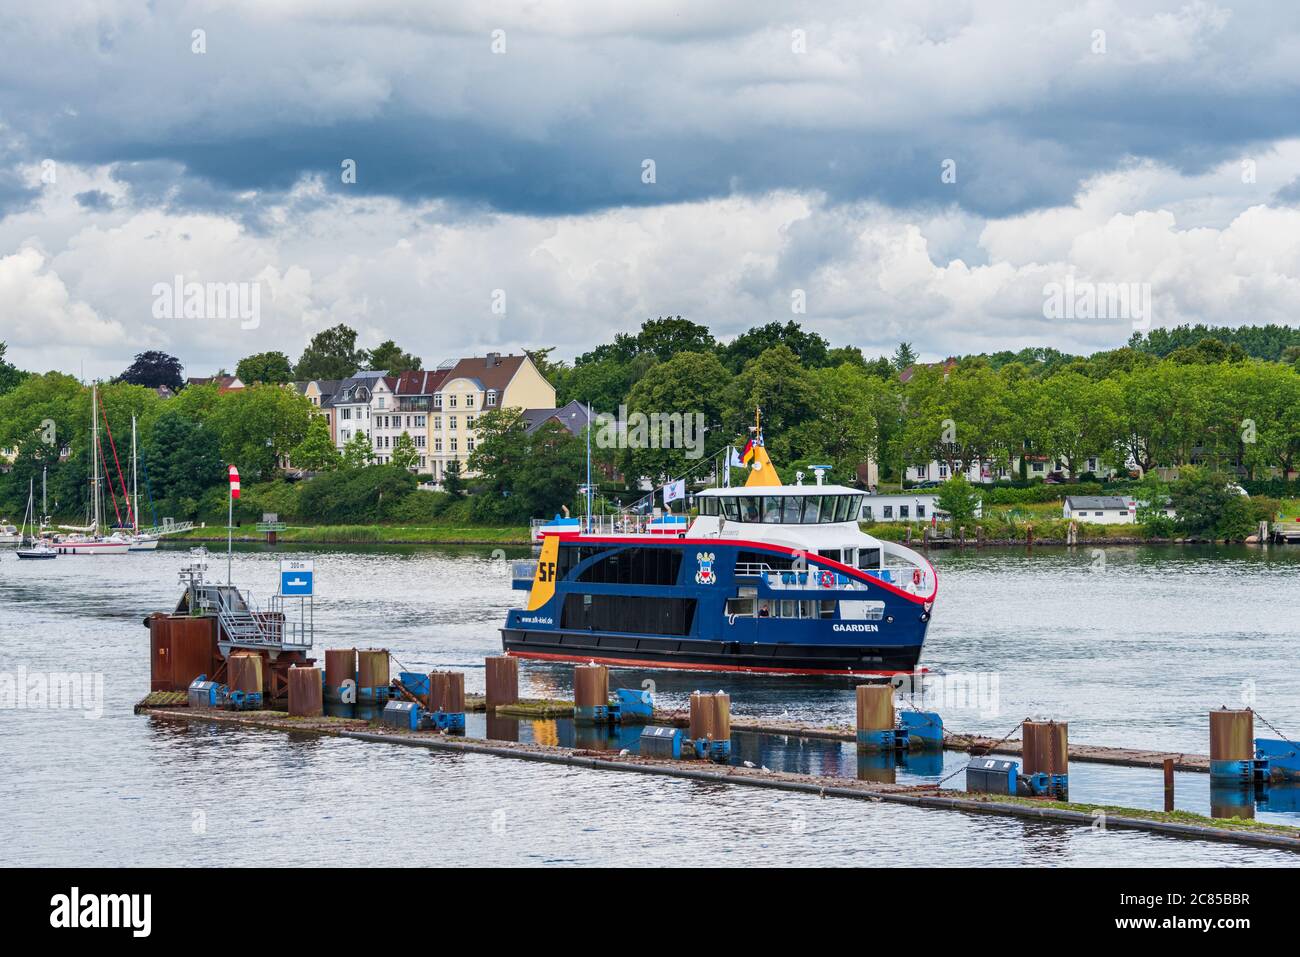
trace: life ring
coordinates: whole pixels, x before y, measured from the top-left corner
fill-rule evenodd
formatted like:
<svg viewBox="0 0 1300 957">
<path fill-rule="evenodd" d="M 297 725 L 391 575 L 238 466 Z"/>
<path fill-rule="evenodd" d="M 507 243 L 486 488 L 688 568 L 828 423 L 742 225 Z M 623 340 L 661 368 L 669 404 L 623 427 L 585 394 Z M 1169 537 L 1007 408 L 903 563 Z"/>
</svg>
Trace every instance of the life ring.
<svg viewBox="0 0 1300 957">
<path fill-rule="evenodd" d="M 922 571 L 918 568 L 913 570 L 912 579 L 913 584 L 919 586 L 922 580 Z"/>
<path fill-rule="evenodd" d="M 834 585 L 835 578 L 834 573 L 829 570 L 821 570 L 818 577 L 821 587 L 829 588 Z"/>
</svg>

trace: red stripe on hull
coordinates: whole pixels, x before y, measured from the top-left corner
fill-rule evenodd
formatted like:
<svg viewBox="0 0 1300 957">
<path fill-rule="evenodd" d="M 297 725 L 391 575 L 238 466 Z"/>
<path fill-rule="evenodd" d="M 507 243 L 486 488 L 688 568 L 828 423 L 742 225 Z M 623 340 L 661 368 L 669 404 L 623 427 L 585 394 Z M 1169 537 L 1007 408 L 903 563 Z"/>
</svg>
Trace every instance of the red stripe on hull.
<svg viewBox="0 0 1300 957">
<path fill-rule="evenodd" d="M 797 669 L 773 667 L 754 667 L 737 665 L 677 663 L 620 658 L 610 658 L 586 655 L 569 655 L 535 652 L 526 653 L 510 650 L 505 652 L 509 656 L 527 659 L 586 663 L 590 662 L 618 666 L 632 666 L 654 669 L 741 673 L 760 673 L 794 675 L 826 675 L 847 677 L 873 675 L 890 676 L 899 674 L 926 673 L 929 669 L 901 670 L 874 670 L 852 671 L 844 669 Z"/>
</svg>

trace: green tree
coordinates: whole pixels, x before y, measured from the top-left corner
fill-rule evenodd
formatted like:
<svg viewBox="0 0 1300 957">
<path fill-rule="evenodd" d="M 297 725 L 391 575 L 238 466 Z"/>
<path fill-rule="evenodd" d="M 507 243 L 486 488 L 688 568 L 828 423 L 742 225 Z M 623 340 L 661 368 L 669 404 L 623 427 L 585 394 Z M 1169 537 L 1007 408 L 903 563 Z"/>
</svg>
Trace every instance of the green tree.
<svg viewBox="0 0 1300 957">
<path fill-rule="evenodd" d="M 766 448 L 780 474 L 783 462 L 796 460 L 801 428 L 814 416 L 817 400 L 815 389 L 807 373 L 792 350 L 787 345 L 776 345 L 748 363 L 727 389 L 725 399 L 725 428 L 736 435 L 747 436 L 749 427 L 753 425 L 756 408 L 761 409 Z"/>
<path fill-rule="evenodd" d="M 357 332 L 344 324 L 340 324 L 315 334 L 304 350 L 295 368 L 294 377 L 299 380 L 326 379 L 345 379 L 351 376 L 364 364 L 369 355 L 363 350 L 358 350 L 356 346 Z"/>
<path fill-rule="evenodd" d="M 199 498 L 209 489 L 227 480 L 227 469 L 220 452 L 218 434 L 202 422 L 189 418 L 176 408 L 168 407 L 160 415 L 154 425 L 150 440 L 144 450 L 143 458 L 153 494 L 159 498 L 178 503 L 185 501 L 193 503 L 185 514 L 192 514 Z"/>
<path fill-rule="evenodd" d="M 342 451 L 342 464 L 344 468 L 351 469 L 362 468 L 371 464 L 374 460 L 374 454 L 368 433 L 359 428 L 344 444 Z"/>
<path fill-rule="evenodd" d="M 410 434 L 404 431 L 394 442 L 391 452 L 390 460 L 392 464 L 409 471 L 416 469 L 419 459 L 419 452 Z"/>
<path fill-rule="evenodd" d="M 629 415 L 626 439 L 630 474 L 659 480 L 684 474 L 709 451 L 704 446 L 706 435 L 720 426 L 728 374 L 716 356 L 708 352 L 685 351 L 652 367 L 633 388 L 627 402 Z M 598 426 L 594 437 L 601 448 L 611 448 L 616 444 L 613 426 Z M 632 416 L 646 416 L 644 420 Z"/>
<path fill-rule="evenodd" d="M 970 525 L 974 519 L 981 500 L 979 492 L 969 481 L 964 474 L 955 474 L 940 486 L 935 506 L 941 511 L 948 513 L 954 527 Z"/>
<path fill-rule="evenodd" d="M 841 475 L 854 475 L 857 467 L 877 452 L 878 431 L 876 415 L 887 387 L 859 366 L 846 363 L 836 367 L 811 370 L 807 376 L 816 396 L 815 413 L 802 430 L 797 444 L 802 456 L 814 461 L 810 464 L 831 464 Z"/>
<path fill-rule="evenodd" d="M 329 425 L 323 416 L 313 415 L 309 423 L 306 434 L 300 444 L 291 452 L 291 463 L 298 468 L 315 472 L 330 471 L 338 468 L 341 464 L 341 456 L 331 437 Z"/>
<path fill-rule="evenodd" d="M 1199 467 L 1187 466 L 1180 470 L 1178 479 L 1171 484 L 1169 494 L 1179 528 L 1189 535 L 1228 539 L 1241 539 L 1253 532 L 1249 502 L 1234 486 L 1228 476 Z"/>
<path fill-rule="evenodd" d="M 445 466 L 442 482 L 443 490 L 454 498 L 462 497 L 465 493 L 466 488 L 459 459 L 453 459 Z"/>
<path fill-rule="evenodd" d="M 0 339 L 0 397 L 12 390 L 25 378 L 27 374 L 19 370 L 5 359 L 7 344 Z"/>
<path fill-rule="evenodd" d="M 293 370 L 289 359 L 284 353 L 277 351 L 269 351 L 251 355 L 240 360 L 236 367 L 235 375 L 248 386 L 256 383 L 283 384 L 290 382 L 293 378 Z"/>
<path fill-rule="evenodd" d="M 405 352 L 393 340 L 388 339 L 367 354 L 366 365 L 372 370 L 390 371 L 393 375 L 403 371 L 416 371 L 421 369 L 422 361 L 418 356 Z"/>
<path fill-rule="evenodd" d="M 752 328 L 721 348 L 720 352 L 723 363 L 734 372 L 739 372 L 748 364 L 774 348 L 783 347 L 796 357 L 798 364 L 805 368 L 819 367 L 828 364 L 829 346 L 826 340 L 817 333 L 809 331 L 791 319 L 783 325 L 775 321 L 762 326 Z"/>
<path fill-rule="evenodd" d="M 229 392 L 221 396 L 210 421 L 221 437 L 221 452 L 228 463 L 235 464 L 248 480 L 267 480 L 277 471 L 280 465 L 305 438 L 314 410 L 309 400 L 295 391 L 279 385 L 259 385 Z"/>
<path fill-rule="evenodd" d="M 892 358 L 892 365 L 897 372 L 902 372 L 917 362 L 919 357 L 912 347 L 910 343 L 904 342 L 900 342 Z"/>
</svg>

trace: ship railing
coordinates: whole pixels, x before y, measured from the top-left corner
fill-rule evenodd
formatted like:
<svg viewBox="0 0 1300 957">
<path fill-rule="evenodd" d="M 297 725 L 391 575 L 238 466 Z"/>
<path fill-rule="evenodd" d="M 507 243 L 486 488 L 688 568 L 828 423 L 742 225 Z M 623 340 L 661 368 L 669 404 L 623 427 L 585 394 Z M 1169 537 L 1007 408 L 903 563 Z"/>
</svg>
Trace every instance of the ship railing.
<svg viewBox="0 0 1300 957">
<path fill-rule="evenodd" d="M 533 539 L 540 538 L 543 530 L 588 535 L 613 535 L 676 534 L 689 528 L 689 522 L 653 525 L 650 517 L 632 514 L 617 514 L 611 515 L 582 516 L 572 523 L 559 524 L 553 519 L 533 519 L 530 524 Z"/>
</svg>

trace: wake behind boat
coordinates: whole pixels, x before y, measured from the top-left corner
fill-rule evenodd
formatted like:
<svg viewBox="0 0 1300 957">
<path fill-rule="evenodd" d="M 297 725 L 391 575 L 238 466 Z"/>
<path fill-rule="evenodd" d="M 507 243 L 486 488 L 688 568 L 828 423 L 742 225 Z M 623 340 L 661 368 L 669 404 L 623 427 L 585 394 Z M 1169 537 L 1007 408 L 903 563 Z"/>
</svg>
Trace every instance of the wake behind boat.
<svg viewBox="0 0 1300 957">
<path fill-rule="evenodd" d="M 912 671 L 918 663 L 937 591 L 937 575 L 925 557 L 907 547 L 862 533 L 857 523 L 864 493 L 844 486 L 824 485 L 820 468 L 815 485 L 783 485 L 764 449 L 760 425 L 744 456 L 751 470 L 744 488 L 714 488 L 695 493 L 700 513 L 681 530 L 665 532 L 638 515 L 579 520 L 579 525 L 544 528 L 539 560 L 515 566 L 514 586 L 530 593 L 526 607 L 509 611 L 502 635 L 504 651 L 516 657 L 697 670 L 833 675 Z"/>
</svg>

